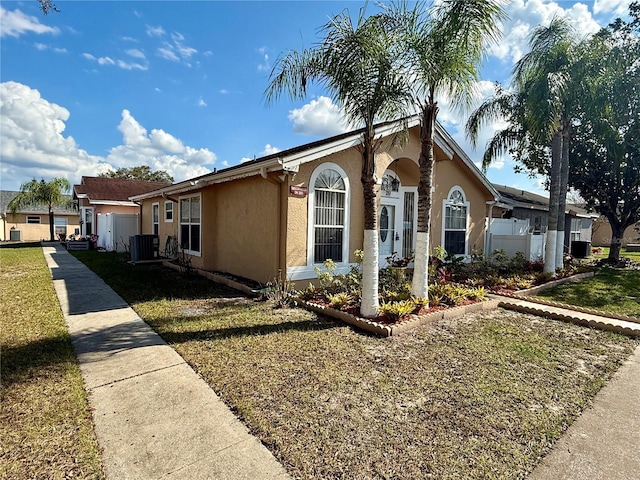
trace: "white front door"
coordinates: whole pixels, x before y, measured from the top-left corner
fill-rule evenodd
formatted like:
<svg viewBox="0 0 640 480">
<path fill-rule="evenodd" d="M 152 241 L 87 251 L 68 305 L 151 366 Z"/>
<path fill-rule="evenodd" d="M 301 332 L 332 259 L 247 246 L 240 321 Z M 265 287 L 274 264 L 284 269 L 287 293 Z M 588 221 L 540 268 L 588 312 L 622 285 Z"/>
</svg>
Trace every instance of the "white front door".
<svg viewBox="0 0 640 480">
<path fill-rule="evenodd" d="M 417 208 L 417 193 L 414 188 L 402 188 L 397 198 L 383 197 L 379 208 L 379 265 L 381 269 L 389 264 L 387 258 L 392 257 L 395 252 L 395 258 L 400 259 L 412 256 L 415 248 L 415 238 L 416 226 L 415 215 Z"/>
<path fill-rule="evenodd" d="M 81 210 L 81 236 L 87 237 L 95 233 L 94 228 L 94 208 L 87 208 L 83 207 Z"/>
<path fill-rule="evenodd" d="M 399 241 L 399 234 L 396 223 L 396 205 L 391 203 L 382 203 L 380 207 L 379 222 L 379 263 L 381 267 L 387 264 L 387 257 L 391 257 L 395 251 L 396 253 L 396 247 Z"/>
</svg>

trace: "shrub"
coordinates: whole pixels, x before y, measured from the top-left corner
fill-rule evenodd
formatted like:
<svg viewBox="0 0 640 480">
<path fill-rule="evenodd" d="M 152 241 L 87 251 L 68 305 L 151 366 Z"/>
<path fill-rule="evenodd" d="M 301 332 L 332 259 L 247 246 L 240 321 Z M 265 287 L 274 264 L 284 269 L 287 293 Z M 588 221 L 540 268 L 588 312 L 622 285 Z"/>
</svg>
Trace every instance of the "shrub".
<svg viewBox="0 0 640 480">
<path fill-rule="evenodd" d="M 394 321 L 405 317 L 413 312 L 415 308 L 415 304 L 409 300 L 401 300 L 403 301 L 388 302 L 380 305 L 380 310 L 389 320 Z"/>
<path fill-rule="evenodd" d="M 349 305 L 353 300 L 353 296 L 345 292 L 340 292 L 335 294 L 327 294 L 327 298 L 330 304 L 330 306 L 338 309 L 342 309 L 345 306 Z"/>
<path fill-rule="evenodd" d="M 266 296 L 269 301 L 273 302 L 275 308 L 283 308 L 289 305 L 292 301 L 292 295 L 294 284 L 290 281 L 283 278 L 281 269 L 279 271 L 278 276 L 271 282 L 267 283 L 267 287 Z"/>
</svg>

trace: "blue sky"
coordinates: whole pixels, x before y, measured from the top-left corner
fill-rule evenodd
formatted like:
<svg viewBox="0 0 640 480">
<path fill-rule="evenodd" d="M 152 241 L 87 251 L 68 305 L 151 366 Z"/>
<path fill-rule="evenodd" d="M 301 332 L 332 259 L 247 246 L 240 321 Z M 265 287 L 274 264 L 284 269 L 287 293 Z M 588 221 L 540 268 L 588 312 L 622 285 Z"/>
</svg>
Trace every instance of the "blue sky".
<svg viewBox="0 0 640 480">
<path fill-rule="evenodd" d="M 177 1 L 57 1 L 60 12 L 43 15 L 36 0 L 1 1 L 0 11 L 0 189 L 17 190 L 22 182 L 32 179 L 63 177 L 76 184 L 82 175 L 95 175 L 106 170 L 145 164 L 169 172 L 177 181 L 343 132 L 339 109 L 317 86 L 310 89 L 307 99 L 293 102 L 285 98 L 267 107 L 263 95 L 274 60 L 289 49 L 299 50 L 319 42 L 318 30 L 329 18 L 346 8 L 355 16 L 364 3 L 360 1 Z M 599 0 L 586 2 L 533 0 L 513 0 L 507 8 L 510 18 L 503 26 L 504 39 L 492 49 L 483 69 L 480 91 L 489 96 L 494 81 L 507 82 L 513 64 L 525 52 L 528 33 L 538 24 L 547 24 L 555 13 L 569 17 L 584 36 L 627 12 L 630 0 Z M 512 160 L 505 158 L 487 171 L 490 181 L 541 193 L 541 180 L 514 174 Z M 474 152 L 463 134 L 465 116 L 450 110 L 443 99 L 439 119 L 475 162 L 481 158 L 482 148 Z M 493 134 L 499 123 L 484 130 L 480 145 Z M 375 4 L 370 2 L 367 11 L 375 12 Z"/>
</svg>

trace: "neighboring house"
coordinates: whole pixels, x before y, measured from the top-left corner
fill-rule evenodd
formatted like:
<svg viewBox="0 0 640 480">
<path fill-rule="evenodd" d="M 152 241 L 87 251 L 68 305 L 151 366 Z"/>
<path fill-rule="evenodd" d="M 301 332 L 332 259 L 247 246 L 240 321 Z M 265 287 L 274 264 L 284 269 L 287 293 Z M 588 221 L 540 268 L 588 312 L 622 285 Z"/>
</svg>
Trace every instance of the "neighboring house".
<svg viewBox="0 0 640 480">
<path fill-rule="evenodd" d="M 354 251 L 363 246 L 363 192 L 361 178 L 362 157 L 359 148 L 362 129 L 294 148 L 182 182 L 145 194 L 131 197 L 142 205 L 141 234 L 159 233 L 161 247 L 169 236 L 175 236 L 194 267 L 212 271 L 226 272 L 261 282 L 273 280 L 280 272 L 290 280 L 316 279 L 315 269 L 329 257 L 336 262 L 338 272 L 346 272 L 355 260 Z M 436 132 L 433 208 L 431 226 L 431 249 L 441 244 L 451 253 L 468 256 L 483 250 L 485 220 L 489 206 L 499 198 L 497 192 L 450 136 L 438 124 Z M 395 124 L 387 123 L 376 126 L 376 136 L 382 139 L 376 155 L 376 174 L 379 179 L 378 210 L 380 230 L 379 255 L 381 267 L 394 251 L 403 256 L 411 255 L 415 246 L 420 143 L 418 118 L 412 117 L 407 142 L 402 145 L 393 144 Z"/>
<path fill-rule="evenodd" d="M 0 241 L 38 241 L 50 239 L 49 216 L 48 206 L 46 204 L 30 205 L 21 209 L 14 215 L 9 211 L 8 204 L 20 193 L 16 191 L 4 191 L 0 192 Z M 56 237 L 61 234 L 68 235 L 73 234 L 79 226 L 79 215 L 76 207 L 55 207 L 54 212 L 54 230 Z M 71 195 L 64 195 L 65 199 L 71 201 Z"/>
<path fill-rule="evenodd" d="M 600 216 L 594 221 L 592 239 L 592 244 L 599 247 L 606 246 L 610 246 L 612 238 L 612 232 L 610 224 L 606 217 Z M 640 222 L 638 222 L 626 228 L 622 237 L 622 246 L 625 247 L 629 244 L 640 244 Z"/>
<path fill-rule="evenodd" d="M 80 236 L 89 236 L 98 232 L 97 225 L 98 215 L 114 214 L 139 214 L 140 206 L 128 198 L 171 185 L 166 183 L 131 180 L 118 178 L 96 177 L 83 176 L 80 184 L 73 185 L 73 197 L 78 203 L 78 209 L 80 213 Z"/>
<path fill-rule="evenodd" d="M 493 184 L 500 195 L 502 202 L 509 206 L 505 208 L 497 208 L 493 210 L 493 218 L 514 219 L 528 221 L 528 233 L 535 235 L 545 233 L 547 229 L 549 201 L 546 197 L 516 188 Z M 567 204 L 565 210 L 565 235 L 564 244 L 565 252 L 570 252 L 572 242 L 591 242 L 592 223 L 599 215 L 589 212 L 579 205 Z"/>
</svg>

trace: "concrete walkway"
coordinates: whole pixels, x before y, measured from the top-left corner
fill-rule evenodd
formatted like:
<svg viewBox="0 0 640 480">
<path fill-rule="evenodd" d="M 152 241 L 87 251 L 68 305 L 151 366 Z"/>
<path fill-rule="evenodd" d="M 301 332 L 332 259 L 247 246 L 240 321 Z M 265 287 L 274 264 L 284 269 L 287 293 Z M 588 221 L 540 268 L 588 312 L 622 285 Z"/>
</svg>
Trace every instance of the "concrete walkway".
<svg viewBox="0 0 640 480">
<path fill-rule="evenodd" d="M 43 244 L 44 253 L 52 273 L 53 281 L 76 351 L 89 396 L 98 441 L 103 451 L 103 464 L 108 479 L 288 479 L 286 472 L 270 453 L 237 419 L 209 387 L 110 287 L 58 244 Z M 638 479 L 640 470 L 640 346 L 633 355 L 594 399 L 594 405 L 576 420 L 528 478 L 534 480 L 564 480 Z M 611 319 L 521 300 L 502 298 L 505 307 L 589 325 L 634 333 L 640 330 L 640 324 Z"/>
<path fill-rule="evenodd" d="M 230 411 L 211 389 L 172 348 L 168 345 L 101 279 L 58 244 L 43 244 L 44 254 L 52 274 L 54 286 L 76 351 L 87 391 L 107 479 L 253 479 L 288 479 L 287 473 L 271 454 Z"/>
</svg>

